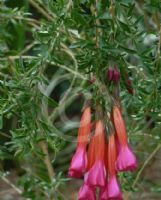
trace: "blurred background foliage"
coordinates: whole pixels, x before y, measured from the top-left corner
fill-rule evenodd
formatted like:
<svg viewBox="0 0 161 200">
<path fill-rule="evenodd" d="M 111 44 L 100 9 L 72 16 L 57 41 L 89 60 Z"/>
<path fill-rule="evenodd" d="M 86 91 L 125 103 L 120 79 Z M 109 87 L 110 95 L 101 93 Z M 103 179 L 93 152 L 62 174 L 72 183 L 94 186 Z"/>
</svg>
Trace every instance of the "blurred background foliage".
<svg viewBox="0 0 161 200">
<path fill-rule="evenodd" d="M 49 199 L 77 199 L 69 195 L 77 191 L 80 185 L 79 181 L 70 183 L 66 175 L 70 160 L 75 147 L 76 135 L 82 108 L 86 99 L 92 98 L 92 106 L 93 112 L 98 101 L 103 102 L 102 105 L 105 111 L 109 112 L 111 108 L 110 97 L 116 88 L 108 83 L 106 79 L 106 72 L 109 66 L 117 66 L 121 75 L 119 90 L 123 111 L 131 144 L 139 160 L 139 166 L 137 172 L 119 176 L 124 191 L 125 199 L 160 199 L 161 193 L 160 173 L 161 139 L 161 61 L 160 53 L 161 37 L 161 12 L 161 2 L 157 0 L 99 0 L 9 0 L 0 0 L 0 7 L 0 161 L 0 175 L 3 181 L 12 187 L 26 199 L 40 200 Z M 15 186 L 9 179 L 11 173 L 17 174 Z M 102 91 L 101 86 L 106 88 L 108 96 Z"/>
</svg>

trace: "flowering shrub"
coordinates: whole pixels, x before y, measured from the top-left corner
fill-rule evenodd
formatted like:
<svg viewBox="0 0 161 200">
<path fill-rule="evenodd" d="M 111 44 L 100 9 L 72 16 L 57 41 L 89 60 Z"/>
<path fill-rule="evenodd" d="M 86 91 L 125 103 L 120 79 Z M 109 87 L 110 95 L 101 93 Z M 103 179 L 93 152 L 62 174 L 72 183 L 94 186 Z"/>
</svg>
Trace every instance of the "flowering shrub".
<svg viewBox="0 0 161 200">
<path fill-rule="evenodd" d="M 40 200 L 49 199 L 65 199 L 66 194 L 70 195 L 71 191 L 66 191 L 66 185 L 74 185 L 76 181 L 70 178 L 78 178 L 82 183 L 81 190 L 77 191 L 79 200 L 86 199 L 141 199 L 138 192 L 160 193 L 160 186 L 156 179 L 149 177 L 147 171 L 155 162 L 161 146 L 160 140 L 161 120 L 161 101 L 160 97 L 161 83 L 161 73 L 160 50 L 161 40 L 160 11 L 161 5 L 159 0 L 136 1 L 132 0 L 73 0 L 30 0 L 26 1 L 18 0 L 0 0 L 0 138 L 1 179 L 7 183 L 17 192 L 26 199 Z M 12 183 L 9 175 L 16 172 L 17 183 Z M 156 199 L 152 195 L 151 199 Z"/>
</svg>

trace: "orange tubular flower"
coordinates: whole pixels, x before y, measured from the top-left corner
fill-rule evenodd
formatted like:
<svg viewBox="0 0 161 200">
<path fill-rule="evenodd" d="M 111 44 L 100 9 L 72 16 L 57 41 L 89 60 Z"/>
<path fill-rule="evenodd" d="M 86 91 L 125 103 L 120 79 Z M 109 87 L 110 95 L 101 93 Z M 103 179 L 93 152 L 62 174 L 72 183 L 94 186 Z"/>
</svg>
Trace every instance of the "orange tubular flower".
<svg viewBox="0 0 161 200">
<path fill-rule="evenodd" d="M 80 146 L 86 146 L 86 145 L 88 141 L 91 128 L 91 111 L 90 107 L 89 107 L 85 108 L 85 109 L 81 118 L 80 124 L 78 132 L 77 147 Z"/>
<path fill-rule="evenodd" d="M 96 151 L 94 147 L 95 147 L 95 144 L 94 144 L 96 141 L 94 135 L 91 139 L 90 143 L 89 143 L 87 155 L 88 160 L 87 169 L 86 171 L 90 171 L 89 170 L 93 165 L 95 161 L 95 151 Z"/>
<path fill-rule="evenodd" d="M 71 164 L 69 169 L 68 174 L 69 176 L 75 178 L 79 178 L 82 176 L 86 169 L 87 163 L 87 161 L 86 148 L 90 133 L 91 127 L 91 112 L 90 107 L 85 108 L 85 109 L 81 118 L 79 130 L 78 132 L 77 147 L 76 151 L 73 157 L 72 158 Z"/>
<path fill-rule="evenodd" d="M 107 174 L 108 172 L 108 142 L 106 138 L 105 143 L 105 148 L 104 159 L 106 171 Z"/>
<path fill-rule="evenodd" d="M 126 130 L 123 118 L 119 107 L 117 106 L 116 105 L 113 109 L 113 120 L 117 135 L 119 147 L 118 146 L 119 152 L 118 157 L 116 163 L 116 167 L 117 171 L 131 171 L 136 169 L 137 165 L 136 157 L 135 156 L 131 149 L 130 149 L 128 144 Z"/>
<path fill-rule="evenodd" d="M 114 133 L 111 133 L 109 138 L 108 149 L 108 167 L 109 179 L 106 185 L 100 193 L 100 195 L 99 200 L 111 200 L 113 199 L 122 200 L 122 196 L 121 194 L 119 185 L 117 181 L 115 165 L 116 161 L 117 154 L 116 147 L 115 138 Z"/>
<path fill-rule="evenodd" d="M 122 145 L 126 145 L 127 143 L 127 137 L 125 124 L 123 119 L 122 116 L 120 109 L 118 106 L 114 106 L 113 111 L 113 120 L 114 124 L 117 134 L 118 140 L 121 146 Z"/>
<path fill-rule="evenodd" d="M 109 176 L 114 176 L 116 173 L 115 165 L 117 154 L 116 150 L 115 137 L 113 133 L 112 133 L 109 138 L 108 151 L 108 168 Z"/>
<path fill-rule="evenodd" d="M 95 186 L 104 187 L 105 185 L 105 178 L 106 176 L 104 159 L 105 145 L 105 137 L 103 124 L 100 120 L 96 122 L 95 134 L 91 140 L 88 151 L 88 164 L 89 162 L 87 169 L 88 171 L 86 175 L 85 180 L 86 184 L 90 186 Z"/>
</svg>

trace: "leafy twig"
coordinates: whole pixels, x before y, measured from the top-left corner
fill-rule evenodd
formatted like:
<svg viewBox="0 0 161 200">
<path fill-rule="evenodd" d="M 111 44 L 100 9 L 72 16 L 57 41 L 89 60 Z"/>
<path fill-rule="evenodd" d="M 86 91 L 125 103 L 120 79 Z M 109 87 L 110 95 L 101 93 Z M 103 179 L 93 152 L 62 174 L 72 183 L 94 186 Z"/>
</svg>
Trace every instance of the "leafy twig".
<svg viewBox="0 0 161 200">
<path fill-rule="evenodd" d="M 44 162 L 46 166 L 48 171 L 49 177 L 51 181 L 52 182 L 55 176 L 55 173 L 51 163 L 49 154 L 47 145 L 45 141 L 41 141 L 40 144 L 39 144 L 45 156 L 44 157 Z"/>
</svg>

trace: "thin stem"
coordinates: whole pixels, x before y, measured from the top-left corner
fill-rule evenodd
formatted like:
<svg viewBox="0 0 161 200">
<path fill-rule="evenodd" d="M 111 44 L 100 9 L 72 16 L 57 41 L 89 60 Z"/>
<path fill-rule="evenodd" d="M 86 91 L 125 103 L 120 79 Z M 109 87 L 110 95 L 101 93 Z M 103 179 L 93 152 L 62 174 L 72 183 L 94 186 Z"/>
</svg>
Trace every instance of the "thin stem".
<svg viewBox="0 0 161 200">
<path fill-rule="evenodd" d="M 54 20 L 53 19 L 53 17 L 52 17 L 45 11 L 44 10 L 44 9 L 39 6 L 34 0 L 29 0 L 29 3 L 35 8 L 40 12 L 38 13 L 40 13 L 46 18 L 50 21 Z"/>
<path fill-rule="evenodd" d="M 35 57 L 35 59 L 39 57 L 35 56 L 30 56 L 26 55 L 20 56 L 21 55 L 17 55 L 15 56 L 9 56 L 1 58 L 0 57 L 0 61 L 5 61 L 9 59 L 12 60 L 16 60 L 20 58 L 20 57 L 24 59 L 34 59 Z"/>
<path fill-rule="evenodd" d="M 48 174 L 51 181 L 52 183 L 54 176 L 55 178 L 55 173 L 51 163 L 49 154 L 47 145 L 45 141 L 41 141 L 40 144 L 39 144 L 45 156 L 44 155 L 44 160 L 43 160 L 45 164 L 48 171 Z"/>
<path fill-rule="evenodd" d="M 40 27 L 33 22 L 27 21 L 27 24 L 31 26 L 32 27 L 33 27 L 38 30 L 40 30 Z"/>
<path fill-rule="evenodd" d="M 161 148 L 161 144 L 158 144 L 158 145 L 153 151 L 147 159 L 146 159 L 141 168 L 137 174 L 137 175 L 132 185 L 133 189 L 134 188 L 139 180 L 142 173 L 148 164 L 159 150 Z"/>
<path fill-rule="evenodd" d="M 15 16 L 14 18 L 18 20 L 24 20 L 30 22 L 32 22 L 38 25 L 40 25 L 40 22 L 38 20 L 31 18 L 19 16 Z"/>
<path fill-rule="evenodd" d="M 94 16 L 95 16 L 96 20 L 95 19 L 96 31 L 95 29 L 96 33 L 96 47 L 99 48 L 99 37 L 101 33 L 101 29 L 99 28 L 100 24 L 100 20 L 98 18 L 97 10 L 97 6 L 99 2 L 100 1 L 96 0 L 96 5 L 94 6 L 92 5 L 91 7 L 91 11 Z"/>
<path fill-rule="evenodd" d="M 13 184 L 10 180 L 3 176 L 2 175 L 1 179 L 15 190 L 18 194 L 22 194 L 22 191 Z"/>
<path fill-rule="evenodd" d="M 27 52 L 36 44 L 35 41 L 25 47 L 19 54 L 20 55 L 21 55 Z"/>
<path fill-rule="evenodd" d="M 72 69 L 64 65 L 58 64 L 52 61 L 47 60 L 47 64 L 48 63 L 57 67 L 59 67 L 69 72 L 70 72 L 80 78 L 84 80 L 88 80 L 88 78 L 84 75 L 77 71 L 75 71 Z M 24 59 L 36 59 L 40 57 L 35 56 L 31 56 L 25 55 L 21 56 L 17 55 L 18 56 L 9 56 L 4 58 L 0 58 L 0 61 L 4 61 L 8 59 L 13 60 L 19 59 L 20 57 Z"/>
<path fill-rule="evenodd" d="M 114 3 L 115 5 L 114 0 L 111 0 L 109 10 L 110 13 L 114 22 L 115 22 L 115 14 L 114 5 Z"/>
<path fill-rule="evenodd" d="M 80 78 L 84 80 L 88 80 L 88 78 L 84 75 L 79 72 L 75 71 L 70 68 L 67 67 L 63 65 L 58 64 L 54 62 L 50 62 L 51 65 L 55 65 L 70 72 Z"/>
<path fill-rule="evenodd" d="M 11 138 L 11 136 L 10 136 L 5 133 L 0 131 L 0 135 L 1 135 L 7 138 Z"/>
<path fill-rule="evenodd" d="M 49 14 L 55 18 L 56 18 L 56 15 L 47 9 L 44 4 L 41 0 L 35 0 L 40 6 L 41 4 L 41 6 L 44 10 L 45 11 L 49 13 Z"/>
</svg>

